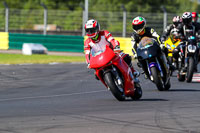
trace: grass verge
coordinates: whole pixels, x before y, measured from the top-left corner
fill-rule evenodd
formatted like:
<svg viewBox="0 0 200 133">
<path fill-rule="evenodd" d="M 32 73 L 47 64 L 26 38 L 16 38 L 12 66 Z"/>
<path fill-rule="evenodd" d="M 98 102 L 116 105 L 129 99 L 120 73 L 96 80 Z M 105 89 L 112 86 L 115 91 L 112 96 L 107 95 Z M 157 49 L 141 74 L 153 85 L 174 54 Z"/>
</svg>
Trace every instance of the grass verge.
<svg viewBox="0 0 200 133">
<path fill-rule="evenodd" d="M 55 62 L 59 63 L 63 63 L 78 62 L 85 62 L 85 57 L 83 56 L 64 56 L 48 55 L 38 55 L 40 54 L 30 55 L 14 54 L 4 54 L 0 53 L 0 64 L 27 64 L 31 63 L 36 64 L 46 64 Z"/>
</svg>

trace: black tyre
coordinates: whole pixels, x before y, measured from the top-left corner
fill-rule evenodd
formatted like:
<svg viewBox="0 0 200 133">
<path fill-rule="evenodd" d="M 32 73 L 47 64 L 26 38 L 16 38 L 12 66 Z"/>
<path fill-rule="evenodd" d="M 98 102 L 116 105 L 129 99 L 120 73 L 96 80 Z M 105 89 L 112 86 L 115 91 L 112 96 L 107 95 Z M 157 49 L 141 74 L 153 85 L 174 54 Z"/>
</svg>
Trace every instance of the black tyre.
<svg viewBox="0 0 200 133">
<path fill-rule="evenodd" d="M 181 74 L 180 71 L 179 71 L 177 75 L 178 80 L 181 82 L 185 81 L 185 75 Z"/>
<path fill-rule="evenodd" d="M 110 88 L 110 90 L 115 98 L 120 101 L 124 101 L 125 100 L 125 96 L 123 90 L 120 90 L 117 86 L 115 82 L 115 78 L 114 80 L 113 76 L 111 72 L 107 72 L 104 76 L 104 80 L 109 88 Z"/>
<path fill-rule="evenodd" d="M 139 100 L 142 96 L 142 89 L 139 83 L 135 83 L 135 89 L 134 96 L 132 96 L 130 97 L 134 100 Z"/>
<path fill-rule="evenodd" d="M 172 66 L 173 62 L 173 58 L 172 57 L 168 57 L 169 64 L 171 64 Z M 175 71 L 170 68 L 170 76 L 174 75 L 173 74 L 173 71 Z"/>
<path fill-rule="evenodd" d="M 194 64 L 195 66 L 194 58 L 193 57 L 189 57 L 188 63 L 187 72 L 186 80 L 187 82 L 191 82 L 192 80 L 193 75 L 194 71 Z"/>
<path fill-rule="evenodd" d="M 156 85 L 158 90 L 161 91 L 162 91 L 166 88 L 164 88 L 164 82 L 163 84 L 162 79 L 159 73 L 157 68 L 155 67 L 151 67 L 151 72 L 153 77 L 153 81 Z"/>
<path fill-rule="evenodd" d="M 171 84 L 170 79 L 167 84 L 165 86 L 165 90 L 169 90 L 171 86 Z"/>
<path fill-rule="evenodd" d="M 178 60 L 175 61 L 176 69 L 177 70 L 179 70 L 180 66 L 180 64 Z"/>
</svg>

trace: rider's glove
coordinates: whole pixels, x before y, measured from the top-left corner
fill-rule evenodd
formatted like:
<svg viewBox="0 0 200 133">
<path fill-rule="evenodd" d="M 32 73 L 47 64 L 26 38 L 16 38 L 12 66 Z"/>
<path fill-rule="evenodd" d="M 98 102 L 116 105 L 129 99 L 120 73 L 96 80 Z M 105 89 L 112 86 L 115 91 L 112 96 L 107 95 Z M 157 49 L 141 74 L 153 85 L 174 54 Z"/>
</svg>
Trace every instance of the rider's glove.
<svg viewBox="0 0 200 133">
<path fill-rule="evenodd" d="M 160 47 L 163 51 L 165 49 L 165 45 L 164 44 L 160 44 Z"/>
<path fill-rule="evenodd" d="M 133 55 L 134 59 L 137 59 L 137 54 L 136 53 Z"/>
<path fill-rule="evenodd" d="M 134 59 L 137 59 L 137 54 L 134 48 L 132 50 Z"/>
<path fill-rule="evenodd" d="M 163 45 L 165 41 L 165 37 L 163 35 L 160 39 L 160 40 Z"/>
<path fill-rule="evenodd" d="M 120 47 L 117 45 L 114 49 L 115 54 L 116 53 L 119 53 L 120 51 Z"/>
</svg>

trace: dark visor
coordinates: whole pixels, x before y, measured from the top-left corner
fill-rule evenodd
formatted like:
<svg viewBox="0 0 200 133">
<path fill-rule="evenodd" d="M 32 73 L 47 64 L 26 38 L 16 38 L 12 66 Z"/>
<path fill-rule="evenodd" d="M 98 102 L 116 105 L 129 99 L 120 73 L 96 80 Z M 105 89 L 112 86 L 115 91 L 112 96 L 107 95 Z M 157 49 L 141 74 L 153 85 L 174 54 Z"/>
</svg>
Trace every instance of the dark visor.
<svg viewBox="0 0 200 133">
<path fill-rule="evenodd" d="M 190 24 L 192 22 L 192 18 L 190 19 L 183 19 L 183 23 L 186 24 Z"/>
<path fill-rule="evenodd" d="M 139 25 L 132 25 L 132 28 L 137 31 L 138 30 L 142 29 L 144 27 L 144 23 L 143 23 Z"/>
<path fill-rule="evenodd" d="M 174 22 L 174 25 L 177 26 L 178 26 L 179 22 Z"/>
<path fill-rule="evenodd" d="M 97 32 L 97 29 L 95 28 L 89 28 L 91 29 L 86 29 L 86 33 L 92 34 Z"/>
</svg>

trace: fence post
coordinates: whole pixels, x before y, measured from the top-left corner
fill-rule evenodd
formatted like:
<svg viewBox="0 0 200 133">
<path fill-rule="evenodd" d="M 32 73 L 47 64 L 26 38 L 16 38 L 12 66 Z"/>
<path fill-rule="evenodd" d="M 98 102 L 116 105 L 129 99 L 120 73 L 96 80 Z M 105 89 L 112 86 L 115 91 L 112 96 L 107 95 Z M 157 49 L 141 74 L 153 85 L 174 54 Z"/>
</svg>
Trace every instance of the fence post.
<svg viewBox="0 0 200 133">
<path fill-rule="evenodd" d="M 47 15 L 48 15 L 47 6 L 43 3 L 41 3 L 41 5 L 44 9 L 44 27 L 43 34 L 46 35 L 47 33 L 47 18 L 48 20 Z"/>
<path fill-rule="evenodd" d="M 125 9 L 124 5 L 122 5 L 123 13 L 123 26 L 122 37 L 126 37 L 126 26 L 127 14 L 126 7 Z"/>
<path fill-rule="evenodd" d="M 8 32 L 9 26 L 9 8 L 6 2 L 3 3 L 6 9 L 5 10 L 5 32 Z"/>
<path fill-rule="evenodd" d="M 161 6 L 162 9 L 164 13 L 163 22 L 163 32 L 167 26 L 167 11 L 165 7 L 163 6 Z"/>
<path fill-rule="evenodd" d="M 83 14 L 82 21 L 82 36 L 86 35 L 85 34 L 85 28 L 84 30 L 85 22 L 85 11 L 83 9 L 83 13 L 81 14 Z"/>
<path fill-rule="evenodd" d="M 83 19 L 82 17 L 83 21 L 83 25 L 82 28 L 83 26 L 82 31 L 82 36 L 86 35 L 85 34 L 85 30 L 84 27 L 86 22 L 88 19 L 88 11 L 89 5 L 88 0 L 85 0 L 85 4 L 83 12 Z"/>
</svg>

